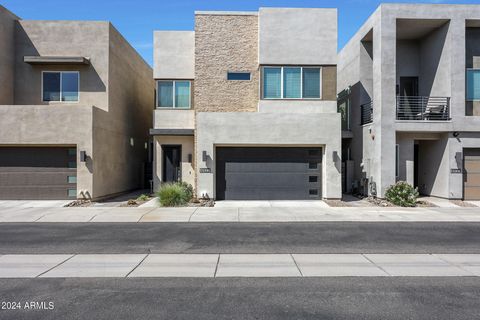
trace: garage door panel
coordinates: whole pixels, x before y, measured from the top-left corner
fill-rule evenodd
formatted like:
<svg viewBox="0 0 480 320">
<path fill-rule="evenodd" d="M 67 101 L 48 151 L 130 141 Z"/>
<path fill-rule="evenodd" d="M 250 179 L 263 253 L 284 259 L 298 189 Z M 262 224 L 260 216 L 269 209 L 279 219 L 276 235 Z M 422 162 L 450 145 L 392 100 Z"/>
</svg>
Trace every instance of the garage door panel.
<svg viewBox="0 0 480 320">
<path fill-rule="evenodd" d="M 15 200 L 19 200 L 28 199 L 32 200 L 41 199 L 71 199 L 76 198 L 76 149 L 71 147 L 0 147 L 0 199 L 6 200 L 10 199 Z"/>
<path fill-rule="evenodd" d="M 70 185 L 68 177 L 76 177 L 76 171 L 68 172 L 50 172 L 52 171 L 38 172 L 33 171 L 31 172 L 0 172 L 0 186 L 17 186 L 28 185 L 32 186 L 53 185 Z"/>
<path fill-rule="evenodd" d="M 224 193 L 227 200 L 266 200 L 264 199 L 272 200 L 283 200 L 287 199 L 292 200 L 303 200 L 307 199 L 303 190 L 296 188 L 272 188 L 260 190 L 254 190 L 250 188 L 232 188 Z"/>
<path fill-rule="evenodd" d="M 226 174 L 225 178 L 229 183 L 230 186 L 266 186 L 264 187 L 273 186 L 278 186 L 285 185 L 293 187 L 304 187 L 310 184 L 309 180 L 309 176 L 302 173 L 298 173 L 272 172 L 267 172 L 269 173 L 261 172 L 256 173 L 252 172 L 250 173 L 232 173 Z"/>
<path fill-rule="evenodd" d="M 480 149 L 463 149 L 464 161 L 464 168 L 463 172 L 464 176 L 464 200 L 480 200 Z"/>
<path fill-rule="evenodd" d="M 216 150 L 216 179 L 217 199 L 244 200 L 287 200 L 317 199 L 321 197 L 321 162 L 322 152 L 321 148 L 307 148 L 243 147 L 223 147 Z"/>
<path fill-rule="evenodd" d="M 469 187 L 472 186 L 480 186 L 480 174 L 473 173 L 469 172 L 466 172 L 466 176 L 465 181 Z"/>
</svg>

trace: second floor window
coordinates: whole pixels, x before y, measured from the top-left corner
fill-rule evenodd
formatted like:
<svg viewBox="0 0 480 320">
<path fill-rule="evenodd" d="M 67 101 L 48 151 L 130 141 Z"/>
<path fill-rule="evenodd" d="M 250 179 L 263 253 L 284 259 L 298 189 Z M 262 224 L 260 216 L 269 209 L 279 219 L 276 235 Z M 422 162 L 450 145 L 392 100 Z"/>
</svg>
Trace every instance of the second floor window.
<svg viewBox="0 0 480 320">
<path fill-rule="evenodd" d="M 157 83 L 157 108 L 190 108 L 191 100 L 191 81 L 185 80 L 158 80 Z"/>
<path fill-rule="evenodd" d="M 42 74 L 42 100 L 45 102 L 77 102 L 79 99 L 79 71 L 67 71 L 63 72 L 55 71 L 43 71 Z"/>
<path fill-rule="evenodd" d="M 262 86 L 263 92 L 263 99 L 321 99 L 321 67 L 286 67 L 276 66 L 274 67 L 263 67 L 263 82 Z"/>
<path fill-rule="evenodd" d="M 480 100 L 480 69 L 468 69 L 467 72 L 467 100 L 469 101 L 473 101 Z"/>
</svg>

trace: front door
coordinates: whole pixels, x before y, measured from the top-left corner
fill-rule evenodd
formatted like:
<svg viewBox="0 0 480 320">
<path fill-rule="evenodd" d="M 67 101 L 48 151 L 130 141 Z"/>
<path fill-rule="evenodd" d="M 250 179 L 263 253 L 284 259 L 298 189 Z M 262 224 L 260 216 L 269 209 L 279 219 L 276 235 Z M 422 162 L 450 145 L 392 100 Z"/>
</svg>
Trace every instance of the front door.
<svg viewBox="0 0 480 320">
<path fill-rule="evenodd" d="M 163 157 L 163 173 L 162 182 L 176 182 L 181 180 L 181 165 L 180 167 L 181 159 L 181 146 L 177 145 L 174 146 L 170 145 L 162 145 Z"/>
</svg>

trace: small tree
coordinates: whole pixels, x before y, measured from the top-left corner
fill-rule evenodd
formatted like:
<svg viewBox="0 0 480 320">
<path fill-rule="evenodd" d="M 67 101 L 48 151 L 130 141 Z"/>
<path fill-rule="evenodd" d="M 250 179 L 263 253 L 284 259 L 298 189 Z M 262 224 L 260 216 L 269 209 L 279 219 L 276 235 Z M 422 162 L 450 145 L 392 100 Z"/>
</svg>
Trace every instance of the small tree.
<svg viewBox="0 0 480 320">
<path fill-rule="evenodd" d="M 418 190 L 406 182 L 400 181 L 395 184 L 390 186 L 386 191 L 385 195 L 387 200 L 392 203 L 399 206 L 404 207 L 415 207 L 416 205 L 417 199 L 419 195 Z"/>
</svg>

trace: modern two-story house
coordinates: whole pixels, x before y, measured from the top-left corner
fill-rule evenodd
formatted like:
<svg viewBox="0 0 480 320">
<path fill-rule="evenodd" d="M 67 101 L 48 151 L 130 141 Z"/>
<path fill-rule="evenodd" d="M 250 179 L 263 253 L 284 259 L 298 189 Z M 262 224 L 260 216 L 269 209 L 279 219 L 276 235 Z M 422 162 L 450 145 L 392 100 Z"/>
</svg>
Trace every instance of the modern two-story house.
<svg viewBox="0 0 480 320">
<path fill-rule="evenodd" d="M 0 6 L 0 199 L 73 199 L 82 198 L 97 199 L 123 192 L 143 186 L 143 167 L 147 159 L 148 133 L 152 120 L 152 106 L 154 98 L 154 82 L 152 78 L 152 70 L 112 25 L 108 22 L 80 21 L 41 21 L 23 20 Z"/>
<path fill-rule="evenodd" d="M 154 36 L 154 77 L 157 85 L 153 127 L 150 132 L 153 137 L 155 153 L 154 182 L 156 189 L 162 183 L 182 180 L 193 185 L 198 197 L 214 198 L 218 200 L 297 199 L 341 199 L 341 121 L 336 102 L 337 26 L 337 9 L 302 9 L 262 8 L 257 12 L 195 12 L 195 31 L 155 31 Z"/>
<path fill-rule="evenodd" d="M 420 194 L 452 199 L 480 200 L 480 5 L 382 4 L 365 23 L 339 54 L 338 71 L 339 108 L 342 113 L 343 153 L 346 170 L 345 190 L 372 194 L 383 197 L 387 188 L 400 179 L 418 187 Z"/>
</svg>

